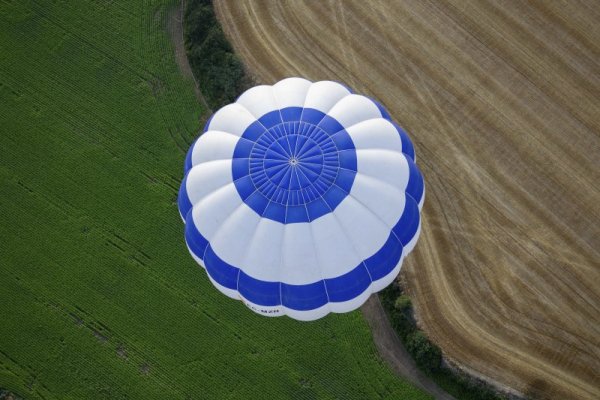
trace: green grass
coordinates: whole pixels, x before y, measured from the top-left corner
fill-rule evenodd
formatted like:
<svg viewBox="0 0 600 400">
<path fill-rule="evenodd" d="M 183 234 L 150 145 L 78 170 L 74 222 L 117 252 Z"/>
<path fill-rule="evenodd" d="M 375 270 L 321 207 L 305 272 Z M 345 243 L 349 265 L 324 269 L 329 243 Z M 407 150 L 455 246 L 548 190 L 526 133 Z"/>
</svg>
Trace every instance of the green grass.
<svg viewBox="0 0 600 400">
<path fill-rule="evenodd" d="M 164 25 L 171 1 L 0 1 L 0 386 L 28 399 L 305 399 L 430 398 L 395 376 L 378 357 L 367 326 L 360 313 L 333 315 L 313 323 L 300 323 L 287 318 L 270 319 L 253 314 L 240 303 L 220 295 L 186 251 L 175 200 L 185 152 L 206 117 L 194 97 L 192 83 L 181 78 Z"/>
</svg>

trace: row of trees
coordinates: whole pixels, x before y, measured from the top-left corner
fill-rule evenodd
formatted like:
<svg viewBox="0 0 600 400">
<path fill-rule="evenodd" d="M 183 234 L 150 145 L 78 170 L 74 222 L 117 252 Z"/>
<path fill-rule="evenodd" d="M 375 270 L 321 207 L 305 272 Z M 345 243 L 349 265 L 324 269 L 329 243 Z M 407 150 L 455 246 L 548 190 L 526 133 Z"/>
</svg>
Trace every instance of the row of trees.
<svg viewBox="0 0 600 400">
<path fill-rule="evenodd" d="M 442 359 L 441 350 L 426 337 L 423 332 L 417 329 L 413 316 L 412 304 L 410 298 L 406 295 L 401 293 L 399 285 L 392 285 L 383 291 L 381 296 L 382 302 L 388 313 L 392 325 L 401 338 L 408 351 L 413 357 L 418 366 L 426 372 L 436 371 L 440 368 Z"/>
<path fill-rule="evenodd" d="M 429 340 L 425 334 L 417 327 L 410 298 L 404 294 L 400 285 L 395 282 L 380 293 L 380 298 L 392 325 L 400 337 L 419 368 L 428 375 L 439 385 L 457 398 L 468 400 L 503 400 L 504 398 L 496 393 L 487 385 L 482 382 L 478 382 L 465 374 L 458 373 L 446 368 L 442 368 L 442 354 L 440 348 Z"/>
<path fill-rule="evenodd" d="M 242 64 L 233 51 L 231 46 L 227 40 L 215 15 L 211 0 L 188 0 L 186 5 L 184 19 L 184 29 L 186 50 L 190 65 L 197 80 L 203 95 L 210 107 L 214 110 L 234 101 L 239 94 L 249 87 L 250 82 L 246 75 Z"/>
</svg>

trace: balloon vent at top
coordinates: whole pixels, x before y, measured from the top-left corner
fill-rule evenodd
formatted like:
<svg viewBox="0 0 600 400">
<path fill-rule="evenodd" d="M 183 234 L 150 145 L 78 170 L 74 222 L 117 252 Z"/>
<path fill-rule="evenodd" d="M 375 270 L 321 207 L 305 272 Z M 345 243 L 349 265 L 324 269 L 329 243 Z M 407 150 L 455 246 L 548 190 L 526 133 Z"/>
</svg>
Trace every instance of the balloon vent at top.
<svg viewBox="0 0 600 400">
<path fill-rule="evenodd" d="M 403 259 L 414 247 L 420 231 L 420 212 L 424 197 L 423 178 L 415 163 L 414 148 L 408 136 L 379 103 L 367 97 L 352 93 L 346 86 L 330 81 L 311 82 L 300 78 L 287 78 L 272 86 L 262 85 L 247 90 L 235 102 L 218 110 L 207 123 L 203 133 L 190 148 L 185 160 L 185 175 L 180 188 L 178 203 L 180 213 L 185 222 L 185 240 L 192 256 L 204 268 L 215 287 L 228 296 L 242 301 L 255 312 L 269 316 L 287 315 L 298 320 L 315 320 L 331 312 L 349 312 L 361 306 L 371 294 L 384 288 L 398 276 Z"/>
</svg>

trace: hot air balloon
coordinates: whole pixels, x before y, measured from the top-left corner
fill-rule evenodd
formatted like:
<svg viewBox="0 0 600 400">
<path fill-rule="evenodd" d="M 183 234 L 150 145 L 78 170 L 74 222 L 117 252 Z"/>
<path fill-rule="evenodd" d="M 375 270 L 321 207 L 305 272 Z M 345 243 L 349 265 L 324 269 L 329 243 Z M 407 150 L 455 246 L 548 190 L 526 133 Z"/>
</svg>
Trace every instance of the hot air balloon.
<svg viewBox="0 0 600 400">
<path fill-rule="evenodd" d="M 376 101 L 354 93 L 342 84 L 330 81 L 313 82 L 300 78 L 288 78 L 271 85 L 260 85 L 247 90 L 235 102 L 218 110 L 207 123 L 203 133 L 190 148 L 185 160 L 184 175 L 178 198 L 179 211 L 185 223 L 185 240 L 192 257 L 203 267 L 214 286 L 227 296 L 240 300 L 252 310 L 266 316 L 287 316 L 300 320 L 315 320 L 331 312 L 342 313 L 354 310 L 363 304 L 371 294 L 383 289 L 393 281 L 399 273 L 403 259 L 415 246 L 420 230 L 420 212 L 424 198 L 424 181 L 415 163 L 414 148 L 408 136 L 391 118 L 387 111 Z"/>
</svg>

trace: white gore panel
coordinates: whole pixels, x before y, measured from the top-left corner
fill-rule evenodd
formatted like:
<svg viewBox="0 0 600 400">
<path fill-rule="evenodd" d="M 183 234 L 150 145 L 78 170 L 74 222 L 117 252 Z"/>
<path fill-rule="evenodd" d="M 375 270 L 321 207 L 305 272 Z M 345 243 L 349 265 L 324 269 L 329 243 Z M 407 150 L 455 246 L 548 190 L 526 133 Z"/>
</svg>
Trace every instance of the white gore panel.
<svg viewBox="0 0 600 400">
<path fill-rule="evenodd" d="M 373 213 L 379 217 L 381 221 L 387 225 L 390 231 L 400 218 L 404 209 L 405 199 L 405 194 L 393 186 L 387 183 L 357 172 L 355 179 L 350 195 L 360 202 Z"/>
<path fill-rule="evenodd" d="M 288 107 L 303 107 L 307 92 L 312 83 L 306 79 L 300 78 L 288 78 L 280 81 L 273 85 L 273 91 L 279 110 Z"/>
<path fill-rule="evenodd" d="M 250 125 L 257 120 L 243 105 L 237 103 L 233 103 L 225 106 L 216 112 L 209 123 L 208 130 L 222 131 L 227 132 L 236 136 L 241 136 L 249 125 Z"/>
<path fill-rule="evenodd" d="M 258 214 L 244 203 L 239 206 L 222 223 L 213 237 L 210 244 L 214 251 L 222 260 L 231 265 L 236 266 L 244 266 L 244 260 L 258 224 L 261 218 Z"/>
<path fill-rule="evenodd" d="M 321 272 L 316 254 L 317 249 L 315 249 L 312 236 L 310 223 L 296 223 L 284 225 L 284 237 L 282 250 L 281 279 L 284 283 L 296 285 L 300 285 L 313 283 L 322 279 Z"/>
<path fill-rule="evenodd" d="M 281 270 L 280 266 L 282 256 L 283 236 L 284 225 L 278 222 L 262 217 L 248 246 L 248 250 L 243 265 L 244 272 L 254 278 L 265 281 L 279 281 L 281 277 Z"/>
<path fill-rule="evenodd" d="M 334 278 L 349 272 L 355 268 L 362 260 L 349 241 L 334 215 L 330 213 L 319 218 L 311 223 L 312 235 L 317 258 L 320 266 L 323 279 Z"/>
<path fill-rule="evenodd" d="M 375 118 L 360 122 L 348 128 L 347 131 L 353 142 L 356 149 L 382 149 L 402 152 L 402 141 L 395 128 L 388 120 L 381 118 Z"/>
<path fill-rule="evenodd" d="M 197 140 L 192 151 L 192 165 L 197 165 L 205 162 L 217 160 L 227 160 L 231 161 L 235 147 L 239 141 L 239 137 L 226 132 L 218 131 L 207 131 Z"/>
<path fill-rule="evenodd" d="M 378 107 L 368 98 L 364 96 L 352 94 L 343 98 L 329 111 L 329 115 L 334 118 L 346 128 L 348 128 L 357 123 L 370 119 L 383 117 Z"/>
<path fill-rule="evenodd" d="M 324 113 L 328 113 L 331 108 L 343 98 L 351 94 L 349 90 L 341 84 L 331 81 L 321 81 L 312 84 L 309 89 L 306 95 L 306 99 L 304 103 L 304 107 L 318 110 Z"/>
<path fill-rule="evenodd" d="M 408 183 L 409 175 L 409 168 L 406 156 L 402 153 L 388 150 L 372 149 L 362 149 L 356 151 L 358 171 L 362 174 L 379 180 L 387 183 L 395 187 L 401 192 L 405 192 Z"/>
<path fill-rule="evenodd" d="M 339 223 L 345 232 L 348 239 L 362 260 L 367 259 L 381 249 L 389 237 L 390 231 L 388 227 L 380 220 L 378 216 L 369 210 L 361 203 L 351 196 L 347 196 L 333 212 Z"/>
<path fill-rule="evenodd" d="M 233 182 L 232 178 L 231 167 L 232 163 L 231 159 L 225 159 L 206 162 L 195 166 L 189 170 L 186 182 L 186 190 L 192 206 L 221 188 Z"/>
<path fill-rule="evenodd" d="M 243 203 L 238 193 L 234 183 L 231 183 L 213 192 L 194 205 L 192 213 L 194 224 L 200 233 L 210 242 L 211 242 L 215 234 L 226 219 Z"/>
<path fill-rule="evenodd" d="M 312 321 L 321 318 L 326 315 L 331 311 L 328 303 L 318 308 L 310 310 L 305 310 L 303 311 L 291 309 L 284 306 L 283 308 L 286 315 L 292 318 L 302 321 Z"/>
<path fill-rule="evenodd" d="M 236 102 L 244 107 L 257 119 L 269 112 L 278 109 L 274 95 L 272 86 L 266 85 L 260 85 L 247 90 L 238 98 Z"/>
</svg>

